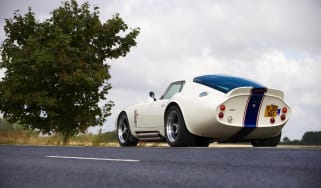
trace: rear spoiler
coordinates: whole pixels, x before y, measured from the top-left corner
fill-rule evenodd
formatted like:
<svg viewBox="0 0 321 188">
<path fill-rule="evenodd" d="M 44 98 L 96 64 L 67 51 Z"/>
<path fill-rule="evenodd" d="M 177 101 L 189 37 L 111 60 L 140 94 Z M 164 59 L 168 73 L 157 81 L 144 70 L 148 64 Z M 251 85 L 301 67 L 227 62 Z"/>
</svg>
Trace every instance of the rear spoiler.
<svg viewBox="0 0 321 188">
<path fill-rule="evenodd" d="M 227 95 L 231 97 L 233 96 L 244 95 L 248 95 L 254 92 L 261 91 L 265 92 L 265 95 L 272 96 L 279 98 L 284 99 L 284 93 L 282 91 L 275 89 L 260 88 L 244 87 L 239 87 L 241 88 L 236 88 L 227 93 Z"/>
</svg>

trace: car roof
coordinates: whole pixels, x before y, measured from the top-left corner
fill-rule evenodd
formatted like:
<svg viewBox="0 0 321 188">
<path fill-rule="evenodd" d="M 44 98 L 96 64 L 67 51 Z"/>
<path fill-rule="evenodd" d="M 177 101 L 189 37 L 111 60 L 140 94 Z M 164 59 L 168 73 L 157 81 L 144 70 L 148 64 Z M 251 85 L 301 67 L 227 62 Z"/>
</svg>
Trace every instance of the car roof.
<svg viewBox="0 0 321 188">
<path fill-rule="evenodd" d="M 209 87 L 215 89 L 224 93 L 227 93 L 232 90 L 236 88 L 243 87 L 264 88 L 266 88 L 264 86 L 253 81 L 248 80 L 243 78 L 236 77 L 224 75 L 204 75 L 202 76 L 194 77 L 193 82 L 201 84 Z"/>
</svg>

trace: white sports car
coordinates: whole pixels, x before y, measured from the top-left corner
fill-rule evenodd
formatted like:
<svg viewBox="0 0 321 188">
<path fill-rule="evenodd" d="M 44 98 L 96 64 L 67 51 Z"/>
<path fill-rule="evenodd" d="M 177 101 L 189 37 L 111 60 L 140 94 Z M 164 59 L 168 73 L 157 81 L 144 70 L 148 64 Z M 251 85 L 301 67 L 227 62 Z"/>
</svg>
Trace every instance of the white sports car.
<svg viewBox="0 0 321 188">
<path fill-rule="evenodd" d="M 121 146 L 136 146 L 139 141 L 166 141 L 171 147 L 190 146 L 206 147 L 212 142 L 238 142 L 249 141 L 254 146 L 269 146 L 273 147 L 278 145 L 281 137 L 281 130 L 288 120 L 290 115 L 290 108 L 284 100 L 284 95 L 282 91 L 274 89 L 269 89 L 255 82 L 240 78 L 220 75 L 207 75 L 197 77 L 190 81 L 187 80 L 172 82 L 159 100 L 154 97 L 154 93 L 150 91 L 151 101 L 130 106 L 120 112 L 116 120 L 116 125 L 119 142 Z"/>
</svg>

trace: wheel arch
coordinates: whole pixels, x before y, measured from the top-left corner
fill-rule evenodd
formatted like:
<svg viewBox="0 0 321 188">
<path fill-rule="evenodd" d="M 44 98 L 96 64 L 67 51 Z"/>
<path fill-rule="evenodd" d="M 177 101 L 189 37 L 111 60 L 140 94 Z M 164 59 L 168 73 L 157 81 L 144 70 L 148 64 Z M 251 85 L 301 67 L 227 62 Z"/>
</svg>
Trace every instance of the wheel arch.
<svg viewBox="0 0 321 188">
<path fill-rule="evenodd" d="M 170 107 L 174 106 L 178 107 L 178 108 L 180 111 L 181 113 L 182 111 L 179 105 L 177 104 L 179 103 L 174 102 L 170 102 L 167 106 L 164 112 L 164 119 L 163 117 L 164 121 L 164 126 L 166 122 L 166 114 L 167 114 Z"/>
<path fill-rule="evenodd" d="M 127 115 L 126 111 L 122 110 L 123 111 L 119 112 L 115 119 L 115 128 L 117 131 L 117 127 L 119 120 L 119 119 L 123 113 L 124 114 L 127 116 Z"/>
<path fill-rule="evenodd" d="M 166 108 L 164 112 L 164 119 L 163 117 L 164 121 L 164 128 L 166 125 L 166 114 L 167 114 L 169 109 L 171 108 L 169 107 L 176 106 L 178 108 L 181 113 L 183 117 L 183 120 L 187 129 L 187 130 L 190 134 L 194 134 L 190 131 L 190 129 L 185 119 L 185 118 L 184 112 L 181 107 L 176 101 L 173 101 L 169 103 Z"/>
</svg>

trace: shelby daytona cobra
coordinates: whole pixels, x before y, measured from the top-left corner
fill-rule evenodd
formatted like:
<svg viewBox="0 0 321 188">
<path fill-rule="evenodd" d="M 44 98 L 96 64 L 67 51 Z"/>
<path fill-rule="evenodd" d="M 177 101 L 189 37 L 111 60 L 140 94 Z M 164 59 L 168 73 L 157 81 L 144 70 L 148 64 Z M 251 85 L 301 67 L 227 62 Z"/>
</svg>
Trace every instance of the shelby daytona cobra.
<svg viewBox="0 0 321 188">
<path fill-rule="evenodd" d="M 156 99 L 153 92 L 150 92 L 150 96 L 154 100 L 130 106 L 120 112 L 116 119 L 116 125 L 119 142 L 121 146 L 136 146 L 139 141 L 166 141 L 171 147 L 190 146 L 206 147 L 212 142 L 243 142 L 248 141 L 254 146 L 268 146 L 273 147 L 278 145 L 281 137 L 281 130 L 288 120 L 290 115 L 290 108 L 284 100 L 284 95 L 282 91 L 274 89 L 270 89 L 252 81 L 235 77 L 219 75 L 207 75 L 194 78 L 192 81 L 178 81 L 171 83 L 159 100 Z"/>
</svg>

